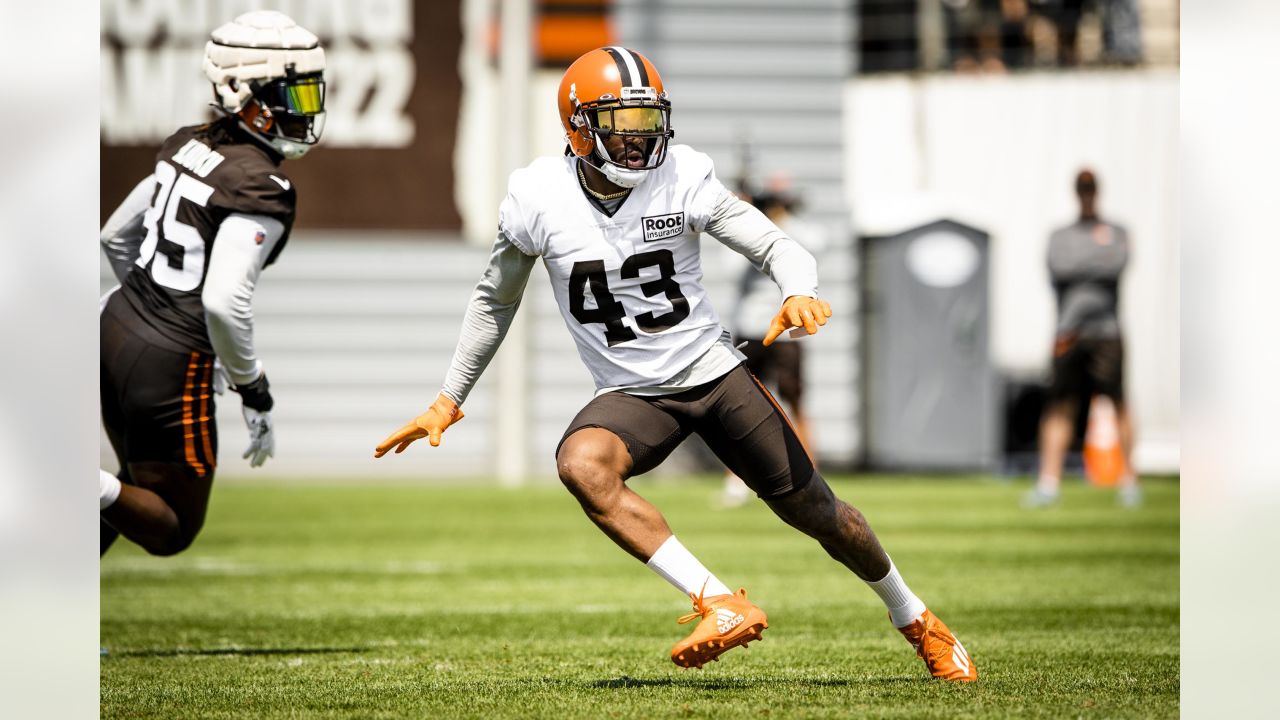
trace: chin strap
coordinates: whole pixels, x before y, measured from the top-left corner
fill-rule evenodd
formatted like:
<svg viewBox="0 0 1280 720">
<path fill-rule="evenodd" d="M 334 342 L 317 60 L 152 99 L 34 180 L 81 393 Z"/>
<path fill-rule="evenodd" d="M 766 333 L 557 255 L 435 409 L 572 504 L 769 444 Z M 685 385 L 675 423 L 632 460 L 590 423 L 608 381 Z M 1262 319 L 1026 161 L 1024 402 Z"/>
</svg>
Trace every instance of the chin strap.
<svg viewBox="0 0 1280 720">
<path fill-rule="evenodd" d="M 209 106 L 225 117 L 234 118 L 240 128 L 257 142 L 286 159 L 298 159 L 305 155 L 312 145 L 295 141 L 276 135 L 267 135 L 251 126 L 236 112 L 230 111 L 215 103 L 210 103 Z"/>
<path fill-rule="evenodd" d="M 647 176 L 649 169 L 623 169 L 611 164 L 606 164 L 601 170 L 608 180 L 617 186 L 630 189 L 639 185 Z"/>
<path fill-rule="evenodd" d="M 630 189 L 639 185 L 648 175 L 650 168 L 633 169 L 620 167 L 599 157 L 593 153 L 582 158 L 589 163 L 603 174 L 612 183 L 620 187 Z M 598 141 L 595 148 L 595 153 L 604 153 Z"/>
</svg>

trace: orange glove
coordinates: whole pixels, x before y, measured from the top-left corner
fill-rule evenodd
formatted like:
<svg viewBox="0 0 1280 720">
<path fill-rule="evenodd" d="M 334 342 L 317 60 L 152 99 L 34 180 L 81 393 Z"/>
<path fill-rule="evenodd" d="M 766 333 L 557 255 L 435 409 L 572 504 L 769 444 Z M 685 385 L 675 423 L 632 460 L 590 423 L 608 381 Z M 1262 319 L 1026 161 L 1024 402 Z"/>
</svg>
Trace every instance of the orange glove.
<svg viewBox="0 0 1280 720">
<path fill-rule="evenodd" d="M 442 433 L 449 427 L 463 418 L 464 414 L 454 401 L 440 393 L 437 398 L 426 412 L 404 426 L 384 440 L 375 450 L 375 458 L 380 458 L 394 447 L 397 454 L 402 452 L 413 442 L 427 436 L 431 445 L 435 447 L 440 445 Z"/>
<path fill-rule="evenodd" d="M 819 326 L 825 325 L 832 314 L 831 306 L 825 301 L 807 296 L 794 295 L 786 298 L 780 311 L 771 322 L 770 327 L 762 342 L 763 346 L 769 346 L 781 333 L 790 328 L 802 327 L 810 335 L 816 334 Z"/>
</svg>

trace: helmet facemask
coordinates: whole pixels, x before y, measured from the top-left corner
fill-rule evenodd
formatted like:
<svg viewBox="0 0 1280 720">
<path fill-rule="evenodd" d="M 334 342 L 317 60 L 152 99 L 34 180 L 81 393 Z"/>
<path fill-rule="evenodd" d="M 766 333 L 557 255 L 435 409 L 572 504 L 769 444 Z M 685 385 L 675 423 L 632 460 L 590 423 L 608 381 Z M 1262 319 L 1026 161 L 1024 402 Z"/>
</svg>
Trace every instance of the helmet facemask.
<svg viewBox="0 0 1280 720">
<path fill-rule="evenodd" d="M 660 166 L 665 159 L 669 140 L 674 134 L 670 126 L 670 104 L 664 93 L 660 96 L 652 87 L 623 87 L 621 100 L 605 95 L 596 102 L 581 104 L 571 121 L 576 128 L 590 134 L 594 140 L 594 151 L 585 159 L 604 173 L 607 179 L 619 186 L 629 188 L 638 185 L 647 175 L 647 171 Z"/>
<path fill-rule="evenodd" d="M 285 77 L 266 80 L 254 80 L 249 83 L 258 111 L 247 123 L 254 131 L 262 135 L 269 145 L 286 158 L 295 159 L 302 156 L 319 141 L 325 122 L 325 83 L 321 72 L 298 74 L 289 65 Z"/>
</svg>

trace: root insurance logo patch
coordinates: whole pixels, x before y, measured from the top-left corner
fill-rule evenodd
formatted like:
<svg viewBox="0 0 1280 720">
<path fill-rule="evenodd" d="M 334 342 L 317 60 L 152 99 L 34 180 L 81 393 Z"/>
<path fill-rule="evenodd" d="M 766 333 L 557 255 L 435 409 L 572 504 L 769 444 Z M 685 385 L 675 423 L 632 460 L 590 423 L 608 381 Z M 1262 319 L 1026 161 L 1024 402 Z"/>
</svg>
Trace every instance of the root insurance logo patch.
<svg viewBox="0 0 1280 720">
<path fill-rule="evenodd" d="M 685 222 L 683 211 L 674 213 L 656 216 L 643 217 L 642 222 L 644 242 L 648 242 L 678 236 L 684 233 Z"/>
</svg>

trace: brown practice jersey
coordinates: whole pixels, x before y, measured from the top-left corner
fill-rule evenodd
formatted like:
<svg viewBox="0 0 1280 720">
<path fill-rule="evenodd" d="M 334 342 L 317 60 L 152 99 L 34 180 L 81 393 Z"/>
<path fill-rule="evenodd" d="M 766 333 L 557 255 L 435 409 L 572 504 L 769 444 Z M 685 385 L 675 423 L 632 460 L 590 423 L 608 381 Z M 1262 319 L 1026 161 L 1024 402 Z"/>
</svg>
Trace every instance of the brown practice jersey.
<svg viewBox="0 0 1280 720">
<path fill-rule="evenodd" d="M 280 157 L 249 136 L 232 118 L 226 118 L 213 123 L 182 128 L 165 140 L 158 153 L 154 173 L 154 191 L 143 222 L 146 233 L 135 267 L 126 277 L 119 292 L 121 302 L 110 303 L 107 308 L 134 333 L 157 345 L 175 351 L 212 353 L 201 295 L 209 261 L 220 225 L 230 214 L 265 215 L 281 221 L 285 231 L 265 264 L 272 264 L 285 245 L 295 215 L 296 193 L 292 183 L 280 169 Z"/>
</svg>

